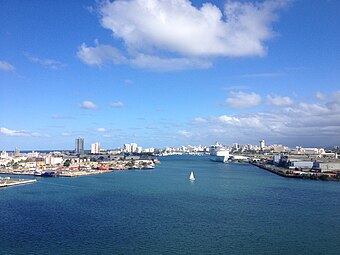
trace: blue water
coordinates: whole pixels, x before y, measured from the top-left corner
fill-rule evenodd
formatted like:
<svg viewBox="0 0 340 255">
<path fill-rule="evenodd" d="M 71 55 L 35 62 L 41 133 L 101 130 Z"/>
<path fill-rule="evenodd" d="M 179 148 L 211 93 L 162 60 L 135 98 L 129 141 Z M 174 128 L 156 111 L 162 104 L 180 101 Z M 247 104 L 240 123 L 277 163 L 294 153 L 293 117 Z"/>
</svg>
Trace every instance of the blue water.
<svg viewBox="0 0 340 255">
<path fill-rule="evenodd" d="M 0 189 L 0 254 L 340 254 L 340 183 L 292 179 L 283 178 L 247 164 L 224 164 L 212 162 L 205 157 L 179 156 L 161 158 L 161 163 L 154 170 L 140 171 L 120 171 L 98 175 L 74 178 L 45 178 L 34 184 Z M 196 181 L 192 184 L 188 179 L 191 169 L 195 172 Z"/>
</svg>

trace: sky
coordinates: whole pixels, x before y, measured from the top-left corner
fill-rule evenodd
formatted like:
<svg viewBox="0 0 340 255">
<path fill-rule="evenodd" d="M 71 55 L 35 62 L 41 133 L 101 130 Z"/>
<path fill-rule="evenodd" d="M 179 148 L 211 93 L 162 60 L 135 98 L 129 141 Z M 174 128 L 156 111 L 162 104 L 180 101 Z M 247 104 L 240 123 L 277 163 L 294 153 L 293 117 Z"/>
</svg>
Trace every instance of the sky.
<svg viewBox="0 0 340 255">
<path fill-rule="evenodd" d="M 89 149 L 91 143 L 99 142 L 102 148 L 110 149 L 120 147 L 125 143 L 136 143 L 143 147 L 157 147 L 189 145 L 210 145 L 218 141 L 224 144 L 256 144 L 263 139 L 269 144 L 281 144 L 289 146 L 321 147 L 340 145 L 340 2 L 335 0 L 220 1 L 158 0 L 135 0 L 97 1 L 93 0 L 71 1 L 33 0 L 29 1 L 9 0 L 0 0 L 0 150 L 13 150 L 17 147 L 23 150 L 49 150 L 74 149 L 75 137 L 85 138 L 85 149 Z"/>
</svg>

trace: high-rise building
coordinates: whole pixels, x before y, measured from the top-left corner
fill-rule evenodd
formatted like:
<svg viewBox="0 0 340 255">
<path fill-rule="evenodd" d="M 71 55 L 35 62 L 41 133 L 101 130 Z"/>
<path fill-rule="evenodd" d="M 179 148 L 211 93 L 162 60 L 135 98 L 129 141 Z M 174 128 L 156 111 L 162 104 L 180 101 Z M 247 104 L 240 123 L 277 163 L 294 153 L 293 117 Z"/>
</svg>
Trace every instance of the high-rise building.
<svg viewBox="0 0 340 255">
<path fill-rule="evenodd" d="M 138 145 L 136 143 L 132 143 L 130 144 L 131 146 L 131 152 L 135 153 L 136 152 L 137 152 Z"/>
<path fill-rule="evenodd" d="M 97 141 L 97 143 L 91 144 L 91 153 L 94 154 L 98 154 L 100 151 L 100 145 Z"/>
<path fill-rule="evenodd" d="M 75 152 L 76 154 L 80 154 L 80 155 L 84 154 L 84 138 L 79 137 L 75 139 Z"/>
<path fill-rule="evenodd" d="M 260 145 L 260 150 L 264 150 L 265 146 L 265 141 L 263 140 L 261 140 L 259 141 Z"/>
<path fill-rule="evenodd" d="M 131 144 L 124 144 L 124 152 L 132 152 L 131 149 Z"/>
<path fill-rule="evenodd" d="M 133 153 L 138 152 L 138 145 L 136 143 L 132 143 L 130 144 L 124 144 L 124 152 Z"/>
</svg>

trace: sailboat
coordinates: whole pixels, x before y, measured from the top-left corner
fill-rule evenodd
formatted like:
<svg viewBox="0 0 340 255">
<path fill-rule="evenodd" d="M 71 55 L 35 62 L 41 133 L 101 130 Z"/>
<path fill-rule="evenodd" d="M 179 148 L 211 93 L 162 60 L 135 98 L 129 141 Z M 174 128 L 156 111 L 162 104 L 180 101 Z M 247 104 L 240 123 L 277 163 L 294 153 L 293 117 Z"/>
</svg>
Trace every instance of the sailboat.
<svg viewBox="0 0 340 255">
<path fill-rule="evenodd" d="M 191 181 L 195 181 L 195 179 L 193 171 L 191 171 L 189 179 Z"/>
</svg>

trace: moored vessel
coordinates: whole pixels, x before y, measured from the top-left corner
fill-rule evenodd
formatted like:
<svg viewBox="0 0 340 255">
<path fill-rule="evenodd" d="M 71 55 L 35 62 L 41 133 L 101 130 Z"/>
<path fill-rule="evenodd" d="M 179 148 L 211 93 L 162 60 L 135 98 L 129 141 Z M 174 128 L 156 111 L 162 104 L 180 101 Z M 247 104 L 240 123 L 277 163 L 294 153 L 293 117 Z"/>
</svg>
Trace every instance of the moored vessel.
<svg viewBox="0 0 340 255">
<path fill-rule="evenodd" d="M 222 145 L 217 142 L 216 141 L 215 145 L 210 146 L 210 152 L 211 160 L 213 161 L 220 162 L 224 162 L 224 163 L 228 161 L 230 155 L 229 154 L 229 149 Z"/>
</svg>

